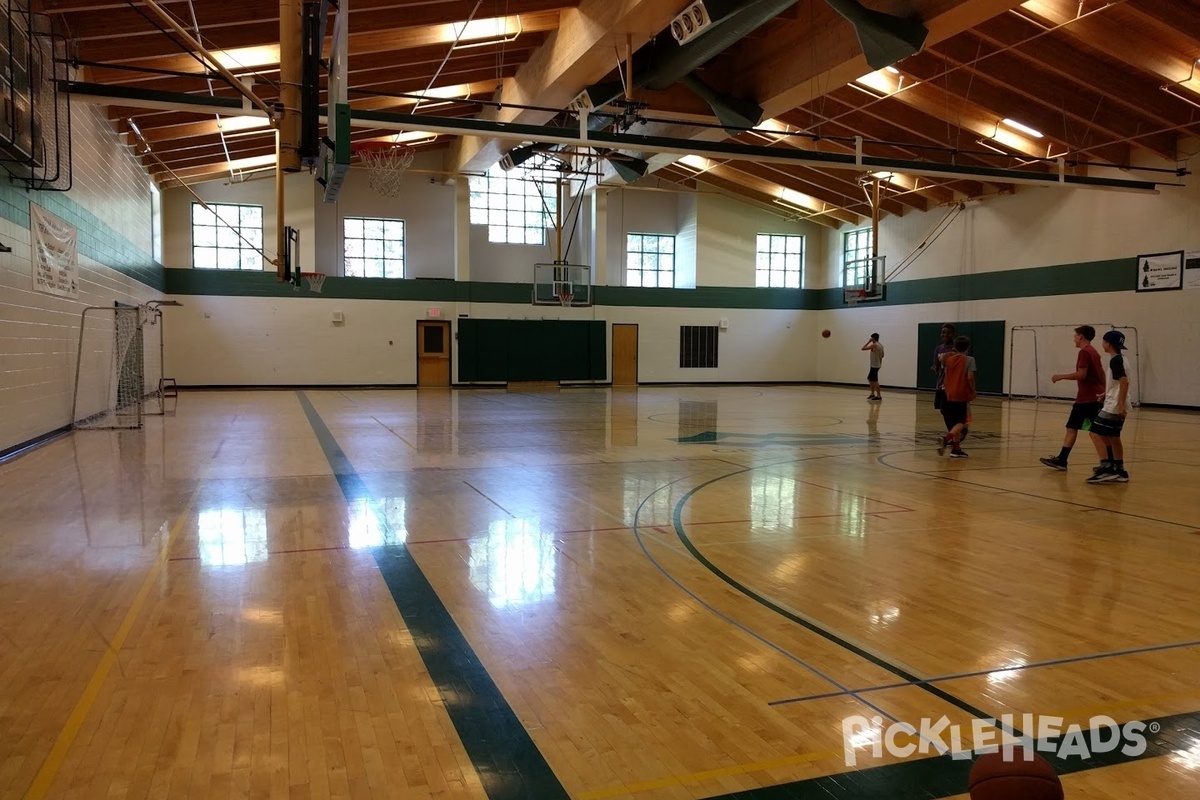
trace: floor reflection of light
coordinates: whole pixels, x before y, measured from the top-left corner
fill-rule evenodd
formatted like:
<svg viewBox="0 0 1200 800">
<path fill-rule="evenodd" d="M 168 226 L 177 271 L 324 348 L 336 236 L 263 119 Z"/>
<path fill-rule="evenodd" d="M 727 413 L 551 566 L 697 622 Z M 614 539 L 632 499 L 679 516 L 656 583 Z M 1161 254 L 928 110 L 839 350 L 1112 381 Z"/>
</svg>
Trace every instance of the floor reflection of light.
<svg viewBox="0 0 1200 800">
<path fill-rule="evenodd" d="M 893 606 L 889 606 L 881 610 L 869 613 L 869 621 L 872 626 L 885 628 L 900 617 L 900 609 Z"/>
<path fill-rule="evenodd" d="M 756 530 L 777 530 L 781 528 L 791 529 L 794 525 L 795 512 L 796 484 L 792 478 L 756 473 L 752 479 L 750 491 L 750 516 L 752 528 Z"/>
<path fill-rule="evenodd" d="M 671 605 L 667 611 L 667 616 L 672 620 L 676 622 L 681 622 L 690 618 L 694 615 L 696 608 L 688 601 L 680 601 Z"/>
<path fill-rule="evenodd" d="M 268 687 L 282 684 L 285 679 L 285 673 L 280 669 L 268 667 L 252 667 L 238 670 L 236 678 L 240 681 L 258 687 Z"/>
<path fill-rule="evenodd" d="M 469 571 L 472 584 L 486 593 L 491 603 L 499 609 L 543 601 L 555 593 L 556 566 L 553 535 L 542 532 L 539 520 L 498 520 L 491 524 L 486 537 L 470 542 Z"/>
<path fill-rule="evenodd" d="M 1184 768 L 1192 770 L 1200 770 L 1200 740 L 1193 738 L 1191 740 L 1191 746 L 1186 749 L 1175 752 L 1170 756 L 1170 760 L 1174 763 Z"/>
<path fill-rule="evenodd" d="M 658 480 L 630 476 L 625 479 L 623 487 L 623 510 L 626 524 L 632 525 L 636 519 L 639 525 L 644 526 L 668 523 L 672 517 L 672 500 L 670 491 L 655 491 L 663 485 Z"/>
<path fill-rule="evenodd" d="M 282 624 L 282 613 L 278 610 L 255 608 L 248 608 L 243 611 L 243 617 L 246 621 L 268 624 Z"/>
<path fill-rule="evenodd" d="M 1020 676 L 1021 671 L 1020 667 L 1024 667 L 1027 663 L 1024 659 L 1010 659 L 1004 667 L 988 673 L 987 678 L 988 682 L 992 684 L 997 684 L 1006 683 Z"/>
<path fill-rule="evenodd" d="M 198 528 L 199 552 L 201 563 L 208 566 L 234 566 L 266 560 L 268 555 L 265 509 L 221 508 L 200 511 L 198 518 Z"/>
<path fill-rule="evenodd" d="M 348 546 L 353 549 L 378 547 L 403 543 L 407 537 L 407 531 L 405 526 L 406 504 L 404 498 L 389 498 L 381 503 L 367 498 L 360 498 L 350 502 L 348 506 L 349 515 L 348 526 Z M 380 508 L 386 525 L 380 519 Z"/>
<path fill-rule="evenodd" d="M 807 559 L 806 555 L 793 555 L 782 560 L 773 571 L 773 576 L 779 580 L 785 580 L 796 579 L 800 577 L 804 570 L 804 566 Z"/>
</svg>

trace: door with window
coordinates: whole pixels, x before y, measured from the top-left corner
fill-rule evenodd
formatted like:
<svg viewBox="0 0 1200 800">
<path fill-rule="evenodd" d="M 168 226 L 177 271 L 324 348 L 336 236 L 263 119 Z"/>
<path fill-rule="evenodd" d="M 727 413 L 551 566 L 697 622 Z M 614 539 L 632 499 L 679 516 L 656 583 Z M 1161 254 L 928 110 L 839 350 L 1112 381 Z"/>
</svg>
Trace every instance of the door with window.
<svg viewBox="0 0 1200 800">
<path fill-rule="evenodd" d="M 417 360 L 418 366 L 417 383 L 418 387 L 449 387 L 451 374 L 450 365 L 450 321 L 417 321 Z"/>
</svg>

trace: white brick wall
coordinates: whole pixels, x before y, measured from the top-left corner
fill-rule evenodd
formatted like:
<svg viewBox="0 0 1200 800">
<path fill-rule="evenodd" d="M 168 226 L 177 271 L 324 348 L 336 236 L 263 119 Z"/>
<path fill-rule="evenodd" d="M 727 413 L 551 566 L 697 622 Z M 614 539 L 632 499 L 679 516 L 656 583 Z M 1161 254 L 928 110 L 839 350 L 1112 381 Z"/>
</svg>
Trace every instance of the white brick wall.
<svg viewBox="0 0 1200 800">
<path fill-rule="evenodd" d="M 33 291 L 30 230 L 7 219 L 0 219 L 0 241 L 13 248 L 11 253 L 0 255 L 0 452 L 70 424 L 80 313 L 88 305 L 111 306 L 114 301 L 136 303 L 162 296 L 159 292 L 80 254 L 80 298 L 68 299 Z M 151 247 L 150 181 L 97 107 L 78 103 L 72 108 L 73 186 L 67 196 L 125 240 L 149 255 Z M 16 202 L 50 204 L 61 199 L 48 192 L 25 192 Z"/>
</svg>

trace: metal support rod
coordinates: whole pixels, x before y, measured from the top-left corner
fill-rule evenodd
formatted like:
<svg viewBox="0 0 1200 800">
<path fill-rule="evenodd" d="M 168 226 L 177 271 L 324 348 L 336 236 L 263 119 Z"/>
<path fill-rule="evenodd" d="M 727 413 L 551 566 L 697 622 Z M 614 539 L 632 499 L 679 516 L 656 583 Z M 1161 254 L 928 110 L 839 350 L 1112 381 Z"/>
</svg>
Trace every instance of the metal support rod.
<svg viewBox="0 0 1200 800">
<path fill-rule="evenodd" d="M 225 80 L 229 85 L 266 113 L 271 120 L 275 121 L 275 115 L 267 103 L 245 88 L 237 78 L 225 67 L 199 42 L 154 0 L 142 0 L 145 4 L 194 50 L 198 52 Z"/>
</svg>

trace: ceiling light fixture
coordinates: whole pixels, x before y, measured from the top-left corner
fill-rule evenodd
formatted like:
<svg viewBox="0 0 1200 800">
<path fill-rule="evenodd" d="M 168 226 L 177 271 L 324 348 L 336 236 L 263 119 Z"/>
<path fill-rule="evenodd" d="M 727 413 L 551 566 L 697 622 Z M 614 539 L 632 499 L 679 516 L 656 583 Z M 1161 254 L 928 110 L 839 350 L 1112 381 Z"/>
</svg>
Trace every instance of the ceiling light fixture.
<svg viewBox="0 0 1200 800">
<path fill-rule="evenodd" d="M 1009 127 L 1022 132 L 1039 139 L 1044 138 L 1042 133 L 1024 124 L 1009 118 L 1003 118 L 1000 123 Z"/>
<path fill-rule="evenodd" d="M 1195 76 L 1196 64 L 1200 63 L 1200 59 L 1195 59 L 1192 64 L 1188 77 L 1176 82 L 1162 85 L 1160 89 L 1166 93 L 1194 107 L 1200 108 L 1200 97 L 1196 96 L 1200 93 L 1200 88 L 1193 83 Z M 1180 87 L 1187 91 L 1179 92 Z"/>
</svg>

